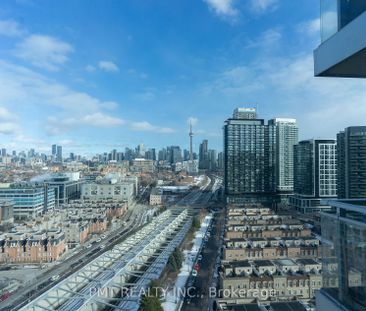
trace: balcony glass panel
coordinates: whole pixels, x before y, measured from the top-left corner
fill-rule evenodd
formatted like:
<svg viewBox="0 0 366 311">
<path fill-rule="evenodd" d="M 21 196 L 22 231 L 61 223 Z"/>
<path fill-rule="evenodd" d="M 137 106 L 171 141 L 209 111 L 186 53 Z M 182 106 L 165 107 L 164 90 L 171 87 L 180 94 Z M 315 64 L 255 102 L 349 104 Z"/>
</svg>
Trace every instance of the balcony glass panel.
<svg viewBox="0 0 366 311">
<path fill-rule="evenodd" d="M 321 0 L 321 41 L 323 42 L 329 38 L 352 21 L 358 17 L 358 16 L 366 11 L 366 0 Z"/>
</svg>

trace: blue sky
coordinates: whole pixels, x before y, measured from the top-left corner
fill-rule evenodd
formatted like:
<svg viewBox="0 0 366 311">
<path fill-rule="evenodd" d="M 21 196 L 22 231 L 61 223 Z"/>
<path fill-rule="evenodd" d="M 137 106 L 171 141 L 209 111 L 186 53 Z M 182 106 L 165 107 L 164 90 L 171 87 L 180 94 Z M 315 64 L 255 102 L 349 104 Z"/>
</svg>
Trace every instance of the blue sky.
<svg viewBox="0 0 366 311">
<path fill-rule="evenodd" d="M 364 124 L 366 89 L 361 80 L 313 78 L 312 50 L 319 44 L 319 0 L 155 0 L 133 1 L 127 0 L 83 1 L 67 0 L 63 1 L 19 0 L 1 2 L 0 13 L 0 145 L 12 150 L 23 150 L 31 147 L 49 153 L 52 142 L 62 144 L 65 150 L 83 154 L 91 154 L 116 148 L 120 150 L 143 142 L 147 148 L 178 144 L 188 149 L 188 120 L 193 119 L 195 134 L 195 150 L 202 139 L 209 139 L 209 148 L 222 149 L 221 129 L 224 121 L 235 107 L 256 105 L 260 117 L 267 119 L 274 117 L 293 117 L 299 120 L 300 138 L 325 137 L 333 138 L 344 126 Z"/>
</svg>

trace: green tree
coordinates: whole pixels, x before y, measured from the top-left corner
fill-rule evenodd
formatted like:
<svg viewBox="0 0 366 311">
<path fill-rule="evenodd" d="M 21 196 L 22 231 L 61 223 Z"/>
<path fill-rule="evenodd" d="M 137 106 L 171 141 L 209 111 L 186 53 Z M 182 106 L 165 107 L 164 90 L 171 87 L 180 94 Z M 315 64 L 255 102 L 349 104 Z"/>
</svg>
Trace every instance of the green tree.
<svg viewBox="0 0 366 311">
<path fill-rule="evenodd" d="M 161 303 L 158 297 L 150 296 L 145 296 L 142 298 L 140 310 L 143 311 L 163 311 L 163 306 L 162 308 Z"/>
<path fill-rule="evenodd" d="M 182 251 L 178 248 L 176 248 L 170 256 L 168 260 L 168 265 L 174 272 L 179 270 L 181 268 L 183 261 L 183 255 Z"/>
<path fill-rule="evenodd" d="M 198 216 L 195 216 L 193 219 L 192 223 L 192 227 L 195 231 L 196 230 L 200 228 L 200 221 Z"/>
<path fill-rule="evenodd" d="M 156 281 L 152 281 L 150 284 L 148 292 L 142 297 L 140 308 L 141 311 L 163 311 L 159 297 L 160 297 L 161 293 L 160 286 L 159 288 L 159 283 Z"/>
</svg>

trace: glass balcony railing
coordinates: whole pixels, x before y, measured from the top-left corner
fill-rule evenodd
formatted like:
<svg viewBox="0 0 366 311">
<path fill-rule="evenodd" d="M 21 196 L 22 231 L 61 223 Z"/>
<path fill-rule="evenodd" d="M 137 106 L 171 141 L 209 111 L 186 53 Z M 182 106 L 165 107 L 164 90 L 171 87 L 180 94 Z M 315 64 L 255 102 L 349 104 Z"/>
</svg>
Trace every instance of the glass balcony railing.
<svg viewBox="0 0 366 311">
<path fill-rule="evenodd" d="M 324 42 L 338 31 L 338 0 L 321 0 L 321 41 Z"/>
<path fill-rule="evenodd" d="M 325 41 L 356 18 L 361 14 L 366 11 L 366 0 L 321 0 L 321 41 L 324 42 Z"/>
</svg>

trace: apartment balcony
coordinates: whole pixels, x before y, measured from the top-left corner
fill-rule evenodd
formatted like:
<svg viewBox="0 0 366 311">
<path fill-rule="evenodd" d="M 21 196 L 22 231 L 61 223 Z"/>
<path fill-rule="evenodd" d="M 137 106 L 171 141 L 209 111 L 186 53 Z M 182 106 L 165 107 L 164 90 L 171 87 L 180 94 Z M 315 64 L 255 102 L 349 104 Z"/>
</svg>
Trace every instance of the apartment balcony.
<svg viewBox="0 0 366 311">
<path fill-rule="evenodd" d="M 366 77 L 366 37 L 365 33 L 366 25 L 366 1 L 362 0 L 321 0 L 321 44 L 314 50 L 314 70 L 315 76 L 332 77 L 355 77 L 359 78 Z"/>
</svg>

